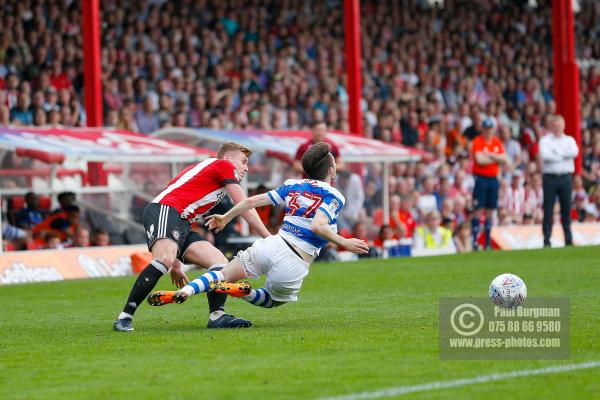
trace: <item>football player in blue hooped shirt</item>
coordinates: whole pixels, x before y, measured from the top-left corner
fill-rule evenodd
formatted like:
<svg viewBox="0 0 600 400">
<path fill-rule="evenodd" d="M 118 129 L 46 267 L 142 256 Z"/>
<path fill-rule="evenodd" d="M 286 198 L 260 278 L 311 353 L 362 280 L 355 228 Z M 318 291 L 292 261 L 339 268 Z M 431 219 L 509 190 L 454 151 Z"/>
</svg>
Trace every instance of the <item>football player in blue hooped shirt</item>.
<svg viewBox="0 0 600 400">
<path fill-rule="evenodd" d="M 247 198 L 236 205 L 226 214 L 209 216 L 206 224 L 210 229 L 221 230 L 236 216 L 248 210 L 270 204 L 275 205 L 285 203 L 285 216 L 283 224 L 278 234 L 258 240 L 246 250 L 239 252 L 235 258 L 219 271 L 209 271 L 177 291 L 158 291 L 148 295 L 148 302 L 155 307 L 171 303 L 182 303 L 192 295 L 210 291 L 226 293 L 232 296 L 239 297 L 254 305 L 266 308 L 276 307 L 290 301 L 295 301 L 303 281 L 309 271 L 309 265 L 316 257 L 321 249 L 331 242 L 357 254 L 367 254 L 369 249 L 367 243 L 362 240 L 354 238 L 347 239 L 337 234 L 336 220 L 343 207 L 345 200 L 341 193 L 330 185 L 336 174 L 336 165 L 327 143 L 318 143 L 309 148 L 302 158 L 302 165 L 309 178 L 300 180 L 291 179 L 286 181 L 283 186 L 266 193 Z M 245 278 L 256 278 L 264 274 L 266 278 L 265 287 L 253 290 L 248 282 L 236 282 Z"/>
</svg>

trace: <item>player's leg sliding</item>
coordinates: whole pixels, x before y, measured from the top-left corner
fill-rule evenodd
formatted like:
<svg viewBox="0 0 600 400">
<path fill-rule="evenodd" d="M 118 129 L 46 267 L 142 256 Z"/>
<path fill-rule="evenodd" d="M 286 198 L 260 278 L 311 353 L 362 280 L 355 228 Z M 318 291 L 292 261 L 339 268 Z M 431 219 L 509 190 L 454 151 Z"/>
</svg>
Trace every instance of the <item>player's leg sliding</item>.
<svg viewBox="0 0 600 400">
<path fill-rule="evenodd" d="M 264 308 L 270 308 L 277 307 L 286 303 L 273 300 L 269 292 L 264 288 L 257 289 L 252 289 L 250 293 L 247 296 L 241 297 L 244 300 L 253 305 Z"/>
<path fill-rule="evenodd" d="M 238 297 L 246 301 L 251 304 L 264 308 L 271 308 L 279 306 L 286 303 L 273 300 L 271 295 L 265 288 L 251 289 L 248 282 L 243 282 L 235 283 L 220 281 L 215 281 L 210 284 L 211 290 L 209 293 L 226 293 L 234 297 Z"/>
<path fill-rule="evenodd" d="M 225 275 L 220 271 L 210 271 L 197 278 L 190 282 L 178 291 L 159 291 L 151 293 L 148 297 L 148 303 L 153 306 L 161 306 L 167 304 L 175 303 L 180 304 L 186 301 L 190 296 L 210 291 L 210 283 L 214 281 L 223 280 Z"/>
<path fill-rule="evenodd" d="M 251 285 L 248 281 L 234 282 L 218 281 L 214 281 L 210 283 L 210 292 L 219 293 L 229 295 L 233 297 L 243 297 L 248 295 L 252 291 Z"/>
<path fill-rule="evenodd" d="M 160 260 L 154 259 L 140 274 L 136 280 L 131 290 L 123 311 L 119 315 L 114 324 L 114 330 L 122 332 L 132 332 L 133 330 L 132 324 L 133 316 L 138 307 L 155 286 L 158 281 L 168 270 L 168 269 Z"/>
</svg>

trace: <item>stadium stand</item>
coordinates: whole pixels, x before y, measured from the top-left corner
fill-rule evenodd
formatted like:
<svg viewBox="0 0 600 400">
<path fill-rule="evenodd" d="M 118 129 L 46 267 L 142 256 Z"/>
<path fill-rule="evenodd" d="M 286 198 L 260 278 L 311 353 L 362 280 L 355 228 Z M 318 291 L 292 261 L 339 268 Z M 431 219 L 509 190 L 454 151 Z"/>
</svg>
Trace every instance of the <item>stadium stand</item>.
<svg viewBox="0 0 600 400">
<path fill-rule="evenodd" d="M 499 225 L 541 223 L 541 182 L 536 150 L 546 116 L 554 112 L 549 1 L 540 0 L 536 9 L 526 7 L 525 2 L 446 1 L 443 11 L 429 8 L 421 1 L 362 1 L 363 101 L 365 136 L 422 149 L 435 154 L 435 162 L 395 165 L 389 182 L 382 182 L 376 171 L 368 171 L 363 177 L 365 204 L 358 221 L 376 230 L 368 236 L 375 240 L 382 223 L 377 210 L 383 185 L 389 185 L 391 195 L 399 195 L 418 224 L 422 224 L 430 203 L 441 212 L 444 226 L 464 232 L 471 208 L 473 179 L 467 145 L 481 128 L 483 118 L 493 118 L 512 164 L 501 173 Z M 333 130 L 348 131 L 344 67 L 342 8 L 337 0 L 308 2 L 228 0 L 224 1 L 102 0 L 102 48 L 105 125 L 146 133 L 162 127 L 181 126 L 232 129 L 307 129 L 314 120 L 324 120 Z M 82 104 L 82 46 L 80 1 L 4 0 L 0 9 L 0 125 L 85 126 L 85 114 Z M 581 69 L 583 179 L 576 181 L 574 215 L 580 221 L 600 220 L 600 39 L 600 3 L 582 2 L 583 11 L 576 15 L 577 57 L 587 62 Z M 405 234 L 406 228 L 394 227 L 397 240 Z M 102 221 L 93 226 L 112 232 Z"/>
</svg>

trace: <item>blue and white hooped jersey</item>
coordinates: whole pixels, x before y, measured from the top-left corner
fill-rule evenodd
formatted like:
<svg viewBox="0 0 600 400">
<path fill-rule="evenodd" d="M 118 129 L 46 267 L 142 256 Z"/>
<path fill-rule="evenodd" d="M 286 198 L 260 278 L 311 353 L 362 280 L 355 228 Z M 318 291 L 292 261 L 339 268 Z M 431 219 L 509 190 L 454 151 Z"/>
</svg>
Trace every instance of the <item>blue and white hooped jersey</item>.
<svg viewBox="0 0 600 400">
<path fill-rule="evenodd" d="M 285 202 L 285 214 L 284 221 L 279 233 L 284 239 L 292 243 L 311 255 L 318 255 L 321 249 L 327 245 L 328 241 L 312 232 L 310 226 L 317 210 L 321 211 L 329 218 L 329 224 L 333 231 L 337 233 L 337 218 L 345 203 L 345 199 L 341 193 L 330 185 L 321 181 L 306 179 L 290 179 L 285 181 L 284 185 L 267 193 L 274 206 Z"/>
</svg>

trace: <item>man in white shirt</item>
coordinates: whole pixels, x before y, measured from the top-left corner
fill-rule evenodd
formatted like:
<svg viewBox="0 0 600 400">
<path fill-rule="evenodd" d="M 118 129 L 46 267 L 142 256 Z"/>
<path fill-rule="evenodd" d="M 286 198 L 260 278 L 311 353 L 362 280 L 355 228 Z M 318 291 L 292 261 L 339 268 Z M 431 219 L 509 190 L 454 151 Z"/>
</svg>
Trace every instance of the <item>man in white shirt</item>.
<svg viewBox="0 0 600 400">
<path fill-rule="evenodd" d="M 549 247 L 553 221 L 553 211 L 556 198 L 558 195 L 560 206 L 561 218 L 565 240 L 565 245 L 572 245 L 571 220 L 570 216 L 572 184 L 572 174 L 574 170 L 574 160 L 578 154 L 579 150 L 574 138 L 564 133 L 565 123 L 564 118 L 558 115 L 548 117 L 546 129 L 548 133 L 540 139 L 539 145 L 543 176 L 543 206 L 544 210 L 543 223 L 544 247 Z"/>
</svg>

